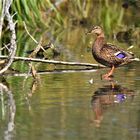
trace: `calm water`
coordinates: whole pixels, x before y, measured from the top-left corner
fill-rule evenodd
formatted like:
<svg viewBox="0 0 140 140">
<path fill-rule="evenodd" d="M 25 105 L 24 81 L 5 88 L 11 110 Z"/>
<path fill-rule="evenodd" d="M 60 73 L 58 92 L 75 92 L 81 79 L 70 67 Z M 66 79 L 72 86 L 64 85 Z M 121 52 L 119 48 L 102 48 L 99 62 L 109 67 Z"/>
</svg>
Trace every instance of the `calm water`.
<svg viewBox="0 0 140 140">
<path fill-rule="evenodd" d="M 46 74 L 40 75 L 40 80 L 36 83 L 30 78 L 25 82 L 23 82 L 24 77 L 7 77 L 6 79 L 9 83 L 9 90 L 12 92 L 13 100 L 10 96 L 10 92 L 8 95 L 4 92 L 5 94 L 1 95 L 2 100 L 1 101 L 1 114 L 0 139 L 13 139 L 28 140 L 26 139 L 35 140 L 40 139 L 42 140 L 49 139 L 53 140 L 58 139 L 70 140 L 73 139 L 77 140 L 78 139 L 90 139 L 88 140 L 95 139 L 99 140 L 104 139 L 112 140 L 113 139 L 132 140 L 136 140 L 140 139 L 140 120 L 139 122 L 140 112 L 139 106 L 140 104 L 140 68 L 139 64 L 135 64 L 130 67 L 123 67 L 116 70 L 114 81 L 114 89 L 112 89 L 111 83 L 100 79 L 100 74 L 107 71 L 106 70 L 88 71 L 82 72 L 64 73 Z M 12 79 L 16 79 L 17 83 L 11 83 Z M 93 83 L 90 83 L 91 79 L 93 79 Z M 14 113 L 14 106 L 16 110 Z M 15 114 L 15 117 L 11 116 Z"/>
<path fill-rule="evenodd" d="M 58 72 L 40 73 L 37 81 L 35 81 L 30 75 L 26 80 L 25 75 L 12 76 L 8 75 L 0 78 L 0 140 L 113 140 L 140 140 L 140 66 L 139 61 L 123 67 L 117 68 L 114 75 L 113 81 L 111 82 L 101 79 L 101 74 L 106 73 L 109 69 L 105 69 L 81 71 L 72 71 Z M 91 54 L 91 43 L 95 38 L 95 36 L 85 36 L 86 28 L 79 25 L 70 28 L 57 30 L 56 32 L 52 29 L 51 33 L 33 34 L 38 41 L 41 37 L 45 45 L 50 38 L 56 47 L 60 50 L 60 56 L 53 59 L 64 61 L 76 61 L 81 62 L 96 63 Z M 139 15 L 135 7 L 130 7 L 130 9 L 124 9 L 119 5 L 112 5 L 120 12 L 113 13 L 114 18 L 112 15 L 112 10 L 110 5 L 101 5 L 100 11 L 94 10 L 99 15 L 101 15 L 100 20 L 104 17 L 102 23 L 107 31 L 108 36 L 107 37 L 108 42 L 112 42 L 125 49 L 127 49 L 130 45 L 134 45 L 134 47 L 131 51 L 135 53 L 140 58 L 139 38 L 140 28 L 136 29 L 128 40 L 124 38 L 122 39 L 112 38 L 113 33 L 117 33 L 120 31 L 126 31 L 133 28 L 132 20 L 136 26 L 138 23 Z M 18 39 L 17 43 L 18 47 L 18 52 L 20 56 L 26 55 L 25 51 L 32 49 L 36 44 L 26 35 L 28 33 L 18 32 Z M 38 64 L 37 70 L 53 70 L 54 68 L 59 69 L 68 69 L 69 67 L 48 65 L 44 64 Z M 27 65 L 23 62 L 13 65 L 17 69 L 24 72 L 28 70 Z M 98 19 L 94 18 L 92 22 L 99 24 Z M 132 11 L 137 13 L 133 15 Z M 108 10 L 106 10 L 106 6 L 108 6 Z M 119 21 L 113 18 L 120 19 Z"/>
</svg>

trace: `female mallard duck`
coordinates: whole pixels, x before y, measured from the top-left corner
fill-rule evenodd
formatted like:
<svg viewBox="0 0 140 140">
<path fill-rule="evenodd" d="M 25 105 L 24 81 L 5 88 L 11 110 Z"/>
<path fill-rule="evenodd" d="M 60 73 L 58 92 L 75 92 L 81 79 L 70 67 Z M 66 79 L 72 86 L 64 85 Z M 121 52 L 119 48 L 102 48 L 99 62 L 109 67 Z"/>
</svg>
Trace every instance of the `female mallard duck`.
<svg viewBox="0 0 140 140">
<path fill-rule="evenodd" d="M 114 45 L 110 44 L 108 44 L 105 40 L 104 32 L 103 32 L 102 28 L 98 26 L 94 26 L 89 32 L 90 33 L 95 33 L 97 36 L 94 43 L 92 47 L 92 52 L 93 56 L 97 62 L 98 62 L 106 66 L 111 67 L 111 70 L 106 74 L 102 76 L 106 79 L 107 79 L 113 74 L 115 67 L 119 67 L 118 66 L 126 64 L 133 61 L 134 59 L 134 55 L 132 53 L 128 52 L 125 51 L 121 49 Z"/>
</svg>

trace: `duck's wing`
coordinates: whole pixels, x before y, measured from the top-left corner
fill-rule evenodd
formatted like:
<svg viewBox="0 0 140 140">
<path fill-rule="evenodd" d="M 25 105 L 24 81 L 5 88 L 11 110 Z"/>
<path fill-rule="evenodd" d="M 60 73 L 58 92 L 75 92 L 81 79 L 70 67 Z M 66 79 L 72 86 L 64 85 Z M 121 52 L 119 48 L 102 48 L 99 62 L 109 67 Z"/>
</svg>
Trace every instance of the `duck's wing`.
<svg viewBox="0 0 140 140">
<path fill-rule="evenodd" d="M 111 65 L 122 65 L 127 63 L 131 61 L 131 59 L 135 58 L 134 57 L 133 54 L 132 54 L 121 49 L 114 45 L 110 44 L 104 44 L 100 52 L 100 55 L 102 58 L 103 59 L 108 63 Z"/>
</svg>

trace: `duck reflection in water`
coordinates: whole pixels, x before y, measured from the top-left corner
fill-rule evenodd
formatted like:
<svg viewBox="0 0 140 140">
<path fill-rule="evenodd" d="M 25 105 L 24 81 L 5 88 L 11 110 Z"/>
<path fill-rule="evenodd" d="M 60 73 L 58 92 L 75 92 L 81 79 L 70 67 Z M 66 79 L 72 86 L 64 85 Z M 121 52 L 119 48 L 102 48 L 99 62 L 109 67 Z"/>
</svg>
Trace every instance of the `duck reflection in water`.
<svg viewBox="0 0 140 140">
<path fill-rule="evenodd" d="M 95 115 L 94 121 L 96 125 L 96 127 L 100 127 L 101 122 L 103 119 L 103 114 L 105 110 L 106 112 L 106 106 L 108 107 L 113 105 L 116 104 L 121 103 L 128 99 L 132 101 L 134 96 L 134 91 L 127 88 L 123 87 L 119 85 L 106 85 L 101 88 L 100 88 L 96 91 L 95 92 L 93 96 L 92 97 L 91 104 L 92 102 L 92 108 Z"/>
</svg>

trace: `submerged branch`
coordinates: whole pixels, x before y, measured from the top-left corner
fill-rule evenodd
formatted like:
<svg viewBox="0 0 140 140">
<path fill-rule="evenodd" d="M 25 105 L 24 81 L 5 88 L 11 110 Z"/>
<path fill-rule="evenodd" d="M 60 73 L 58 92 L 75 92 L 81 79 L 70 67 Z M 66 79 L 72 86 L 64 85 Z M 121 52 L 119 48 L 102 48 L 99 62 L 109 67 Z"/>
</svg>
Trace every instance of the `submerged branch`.
<svg viewBox="0 0 140 140">
<path fill-rule="evenodd" d="M 105 66 L 98 64 L 85 63 L 75 62 L 70 62 L 62 61 L 48 60 L 34 58 L 22 57 L 14 57 L 12 58 L 16 61 L 23 61 L 38 62 L 52 64 L 65 65 L 78 66 L 82 66 L 96 68 L 104 68 Z M 4 59 L 8 58 L 8 56 L 0 56 L 0 59 Z"/>
<path fill-rule="evenodd" d="M 42 75 L 46 74 L 44 75 L 49 74 L 57 74 L 60 73 L 58 74 L 63 73 L 72 73 L 79 72 L 77 73 L 82 72 L 82 73 L 87 72 L 94 72 L 98 69 L 87 68 L 77 69 L 72 68 L 74 69 L 57 69 L 51 70 L 37 71 L 38 72 L 35 74 Z M 32 76 L 32 75 L 30 72 L 29 74 L 24 72 L 23 73 L 21 72 L 22 73 L 16 72 L 14 73 L 5 73 L 4 76 L 13 76 L 17 77 L 15 76 L 22 77 Z"/>
</svg>

